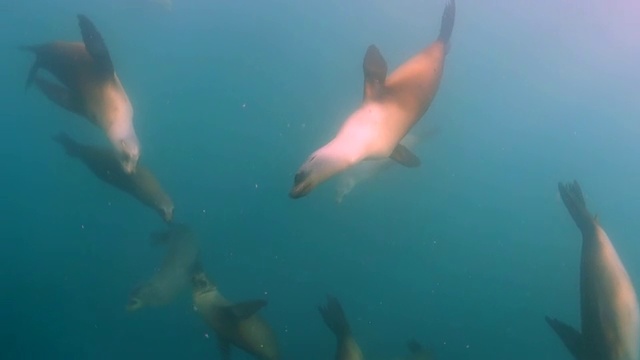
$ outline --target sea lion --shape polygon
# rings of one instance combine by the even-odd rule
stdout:
[[[63,108],[85,118],[103,130],[118,153],[118,159],[125,172],[130,173],[135,171],[140,154],[140,146],[133,124],[133,108],[123,87],[115,71],[109,52],[101,35],[93,23],[86,16],[79,14],[78,19],[84,43],[58,41],[37,45],[20,47],[34,53],[36,58],[29,72],[26,84],[27,89],[33,82],[52,101]],[[47,70],[63,84],[61,85],[39,77],[36,72],[41,68]]]
[[[455,0],[449,0],[442,17],[440,32],[437,40],[407,61],[387,77],[387,64],[375,44],[368,47],[363,61],[364,83],[363,101],[360,107],[347,118],[335,137],[328,143],[311,154],[295,175],[293,187],[288,195],[294,199],[305,196],[321,183],[338,173],[364,160],[379,159],[389,157],[408,167],[416,167],[420,165],[420,160],[399,142],[427,111],[439,87],[449,42],[453,28],[455,16]]]
[[[195,233],[186,224],[172,224],[169,229],[152,233],[151,240],[153,244],[166,246],[166,254],[159,269],[148,282],[133,289],[125,310],[133,312],[147,306],[158,307],[166,305],[173,301],[180,292],[188,287],[194,271],[198,270],[199,242]]]
[[[348,194],[359,184],[374,177],[393,166],[395,162],[388,158],[364,161],[359,163],[339,174],[336,190],[336,196],[335,201],[341,204],[347,194]],[[399,143],[411,151],[422,141],[435,132],[435,128],[428,131],[422,132],[417,134],[409,133]]]
[[[223,360],[230,360],[231,345],[238,347],[259,360],[272,360],[279,359],[279,348],[275,334],[267,322],[263,320],[257,312],[268,303],[264,300],[254,300],[237,303],[233,303],[226,299],[219,291],[216,285],[208,277],[202,269],[192,276],[194,307],[209,327],[215,331]]]
[[[639,360],[639,314],[637,298],[633,285],[614,247],[597,219],[591,215],[587,208],[580,185],[575,181],[566,185],[558,184],[562,201],[582,234],[582,248],[580,272],[581,332],[555,318],[545,317],[546,322],[556,333],[576,360]]]
[[[335,297],[328,295],[326,306],[318,306],[318,309],[327,327],[333,332],[336,337],[337,345],[335,357],[336,360],[363,360],[363,355],[351,332],[350,326],[340,303]]]
[[[435,356],[432,351],[423,347],[417,340],[413,339],[407,342],[407,346],[410,353],[409,355],[401,358],[397,358],[396,360],[436,360]]]
[[[120,165],[117,154],[110,148],[105,148],[81,144],[64,133],[60,133],[52,138],[57,142],[62,145],[68,155],[79,159],[101,180],[133,196],[142,203],[158,212],[167,224],[173,220],[174,205],[172,200],[162,187],[156,178],[144,165],[137,165],[137,171],[133,173],[126,173]]]

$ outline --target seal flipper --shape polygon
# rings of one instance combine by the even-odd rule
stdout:
[[[326,325],[335,335],[338,339],[342,339],[349,335],[350,335],[350,326],[340,303],[336,298],[330,295],[327,295],[327,306],[318,306],[318,309]]]
[[[83,112],[77,101],[74,100],[73,94],[68,88],[36,76],[32,80],[47,98],[59,106],[78,115],[83,116]]]
[[[582,336],[577,330],[570,326],[554,318],[553,319],[545,315],[545,319],[548,324],[555,332],[557,334],[576,360],[580,360],[583,359],[582,352]]]
[[[449,49],[449,44],[453,29],[455,20],[455,13],[456,11],[455,0],[450,0],[445,7],[442,17],[441,22],[441,26],[440,31],[438,36],[438,40],[444,43],[446,47],[446,53]]]
[[[221,357],[224,360],[230,360],[231,358],[231,345],[229,341],[225,340],[219,336],[217,337],[218,341],[218,346],[220,351]]]
[[[248,319],[256,313],[261,309],[267,305],[267,300],[252,300],[238,303],[225,307],[224,311],[227,316],[234,319],[238,321]]]
[[[421,162],[420,159],[403,145],[399,143],[395,148],[392,153],[389,157],[394,160],[403,165],[407,167],[414,168],[420,166]]]
[[[36,59],[32,65],[29,71],[25,85],[25,91],[31,86],[34,81],[36,77],[37,72],[40,67],[40,63],[38,57],[38,50],[40,47],[36,45],[29,45],[27,46],[18,46],[17,48],[20,50],[30,52],[36,54]]]
[[[368,47],[363,61],[364,83],[364,88],[363,101],[370,99],[379,97],[383,91],[388,69],[387,64],[385,60],[376,46],[372,44]]]
[[[62,132],[52,137],[52,139],[62,145],[67,155],[74,157],[78,156],[79,150],[81,145],[73,139],[67,134]]]
[[[93,59],[96,66],[96,70],[101,76],[108,77],[114,75],[114,67],[107,47],[100,33],[90,19],[86,16],[82,14],[77,14],[78,22],[86,49]]]
[[[572,183],[565,184],[559,183],[558,186],[559,191],[564,204],[576,224],[583,234],[591,234],[595,229],[595,219],[589,212],[586,206],[586,203],[581,188],[578,182],[574,180]]]

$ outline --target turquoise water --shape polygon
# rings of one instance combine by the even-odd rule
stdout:
[[[418,128],[437,125],[440,131],[417,149],[423,165],[416,169],[396,167],[359,186],[339,206],[334,202],[335,182],[326,182],[305,198],[294,201],[287,196],[296,170],[311,152],[328,141],[362,98],[362,58],[369,43],[377,44],[392,70],[436,37],[445,1],[303,1],[295,0],[254,1],[174,0],[171,12],[143,1],[29,1],[7,5],[0,11],[3,85],[0,100],[0,152],[3,158],[1,216],[5,225],[0,246],[0,358],[7,359],[210,359],[219,356],[214,336],[193,310],[188,290],[171,305],[128,313],[124,310],[131,288],[148,278],[162,257],[162,248],[150,245],[148,234],[165,226],[159,217],[130,197],[100,182],[79,162],[66,156],[51,137],[62,130],[84,142],[107,144],[103,135],[86,121],[55,106],[34,89],[23,91],[32,56],[15,50],[15,46],[55,40],[81,40],[75,14],[88,14],[101,32],[135,110],[135,126],[142,145],[142,161],[153,170],[176,204],[175,218],[192,226],[201,239],[203,264],[226,296],[234,300],[265,298],[270,304],[260,312],[276,331],[284,359],[332,359],[336,343],[315,309],[329,292],[340,299],[367,359],[386,359],[406,354],[405,342],[412,337],[435,350],[439,359],[570,359],[570,355],[543,321],[547,313],[574,325],[580,324],[578,283],[580,236],[557,195],[557,181],[579,180],[590,208],[598,214],[634,282],[640,275],[637,214],[640,210],[638,153],[640,58],[640,6],[630,1],[553,2],[497,1],[487,3],[458,1],[455,28],[440,91]],[[233,359],[249,359],[239,351],[234,351]]]

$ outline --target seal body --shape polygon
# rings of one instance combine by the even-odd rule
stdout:
[[[559,184],[560,195],[566,207],[582,234],[582,249],[580,269],[581,332],[558,320],[547,317],[546,321],[557,334],[576,359],[581,360],[639,360],[639,314],[637,298],[633,285],[615,249],[606,233],[597,220],[589,213],[579,183],[575,182],[567,184]]]
[[[165,222],[171,222],[173,218],[174,206],[172,199],[164,190],[159,182],[152,172],[142,165],[137,166],[137,171],[133,173],[126,173],[121,166],[117,155],[113,149],[81,144],[64,133],[60,133],[54,138],[65,150],[68,155],[79,159],[101,180],[131,195],[143,204],[159,213]]]
[[[173,301],[180,292],[188,288],[192,276],[198,265],[199,245],[195,234],[186,224],[173,224],[170,228],[164,231],[156,232],[151,235],[152,242],[158,245],[166,246],[166,254],[158,270],[149,281],[133,290],[126,308],[129,311],[136,311],[144,307],[158,307],[166,305]]]
[[[257,312],[268,303],[264,300],[255,300],[237,303],[233,303],[225,298],[214,284],[203,271],[195,273],[192,278],[194,307],[209,327],[215,331],[222,357],[226,360],[230,359],[231,345],[236,346],[260,360],[274,360],[279,359],[279,349],[275,334],[267,322],[262,319]]]
[[[443,13],[440,34],[436,41],[408,60],[387,77],[387,64],[375,44],[368,47],[363,63],[364,81],[364,98],[360,107],[345,121],[335,137],[327,144],[313,153],[300,168],[295,175],[293,187],[288,195],[292,198],[299,198],[306,195],[322,182],[364,160],[391,158],[408,167],[416,167],[420,165],[420,160],[404,146],[400,142],[428,109],[439,87],[450,37],[453,29],[455,14],[455,2],[450,0]]]
[[[27,88],[34,82],[47,98],[63,108],[87,119],[96,126],[102,129],[117,152],[119,161],[125,172],[130,173],[135,171],[140,154],[139,142],[133,124],[133,109],[128,97],[115,71],[107,48],[101,35],[91,21],[85,15],[77,15],[84,42],[68,42],[58,41],[21,48],[36,54],[36,59],[31,68],[27,81]],[[58,84],[37,75],[39,68],[47,70],[61,83]]]

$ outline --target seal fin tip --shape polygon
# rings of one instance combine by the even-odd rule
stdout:
[[[87,51],[91,56],[97,66],[97,70],[102,75],[106,77],[114,74],[114,67],[107,47],[102,36],[94,24],[86,15],[80,13],[77,14],[78,22],[85,47]]]
[[[454,25],[456,9],[455,0],[449,0],[443,12],[440,31],[438,36],[438,40],[448,45],[451,37]]]
[[[64,149],[67,155],[72,156],[77,156],[79,144],[73,139],[65,132],[60,132],[52,137],[52,140],[60,144]]]
[[[379,96],[380,93],[384,86],[388,70],[387,63],[379,50],[375,44],[371,44],[367,48],[363,62],[363,69],[365,82],[363,100],[366,100],[370,98]]]
[[[582,232],[588,231],[592,231],[595,221],[587,209],[583,193],[579,183],[575,179],[574,181],[566,184],[559,182],[558,187],[562,200],[565,206],[576,224]]]
[[[568,325],[559,320],[545,316],[545,320],[548,324],[560,338],[561,340],[567,348],[576,359],[582,359],[582,354],[581,347],[582,337],[579,331]]]
[[[414,154],[405,146],[401,144],[398,144],[393,151],[389,157],[399,163],[406,167],[413,168],[420,166],[421,162],[419,158]]]
[[[39,64],[36,60],[32,65],[29,71],[27,78],[25,82],[24,90],[27,91],[31,86],[36,78],[37,72],[39,68]]]
[[[218,336],[218,345],[221,357],[224,360],[229,360],[231,355],[231,343],[228,341]]]
[[[318,306],[318,309],[327,327],[334,333],[337,338],[342,338],[346,336],[350,333],[350,326],[343,309],[338,299],[331,295],[327,295],[327,304],[324,306]]]

